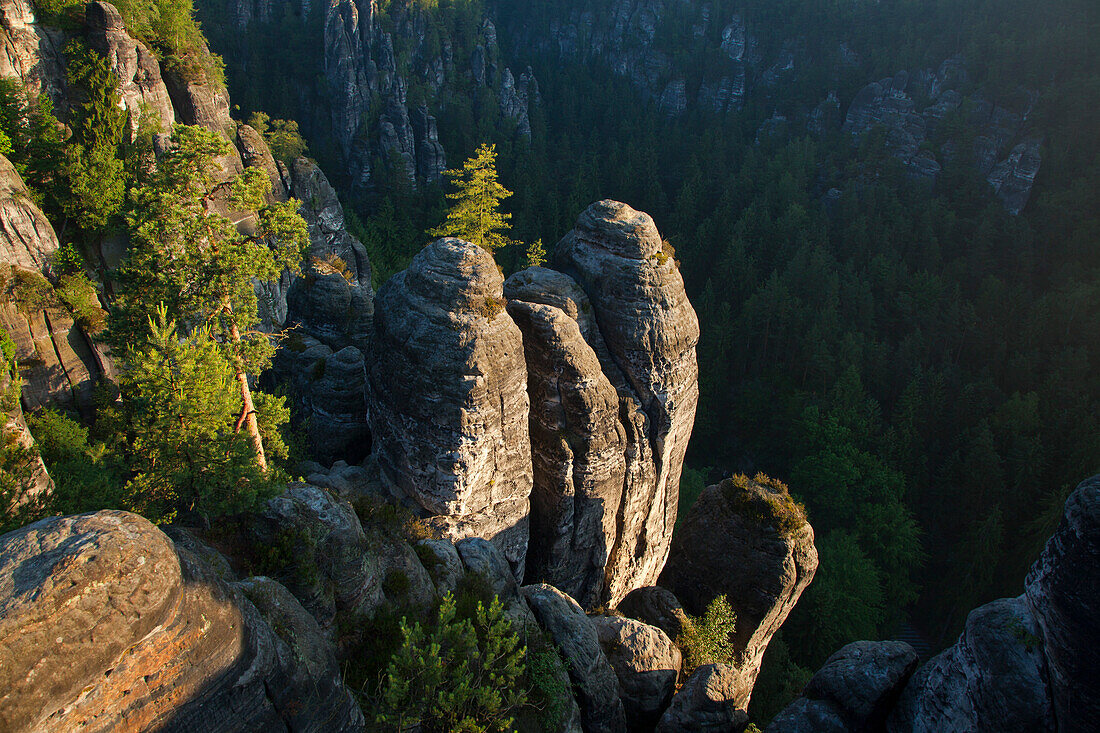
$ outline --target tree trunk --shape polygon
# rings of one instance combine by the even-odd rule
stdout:
[[[234,368],[243,403],[242,413],[237,422],[237,430],[239,431],[243,424],[247,429],[256,455],[256,460],[262,471],[266,473],[268,468],[261,435],[259,430],[256,412],[246,374],[241,367],[239,360],[235,360]],[[241,340],[239,329],[232,315],[232,307],[227,303],[225,307],[230,317],[230,335],[234,344],[239,344]]]

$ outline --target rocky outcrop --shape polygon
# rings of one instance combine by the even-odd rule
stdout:
[[[105,511],[94,514],[46,519],[0,538],[0,727],[13,731],[48,731],[134,729],[232,731],[283,728],[306,731],[363,730],[364,718],[347,690],[333,674],[337,668],[333,651],[295,600],[269,580],[246,583],[243,588],[258,599],[262,612],[238,588],[225,583],[191,553],[181,550],[149,522],[127,512]],[[265,617],[283,627],[277,634]]]
[[[847,645],[830,657],[805,688],[799,704],[789,706],[769,724],[768,733],[810,733],[823,730],[852,731],[862,733],[883,730],[887,715],[918,664],[918,657],[913,648],[903,642],[877,642],[859,641]]]
[[[616,610],[628,617],[633,618],[660,629],[671,639],[678,639],[683,631],[683,626],[686,615],[679,601],[671,591],[658,586],[648,586],[636,589],[627,595],[617,606]]]
[[[65,41],[63,34],[38,22],[30,0],[3,0],[0,4],[0,77],[18,79],[33,98],[46,93],[55,104],[62,99],[66,89],[65,66],[62,51]]]
[[[1000,197],[1008,211],[1013,214],[1019,214],[1025,207],[1030,197],[1030,193],[1041,165],[1041,140],[1031,138],[1014,147],[1008,157],[996,165],[987,178],[995,193]]]
[[[1027,577],[1024,599],[1037,625],[1037,634],[1041,639],[1055,716],[1060,731],[1085,731],[1100,721],[1100,616],[1097,606],[1100,602],[1100,476],[1094,476],[1078,486],[1066,502],[1062,521]],[[1034,642],[1033,638],[1025,636],[1024,640]]]
[[[849,731],[880,730],[883,716],[890,733],[946,731],[1092,731],[1100,717],[1100,666],[1095,639],[1100,638],[1100,622],[1095,612],[1100,589],[1100,477],[1094,477],[1080,484],[1067,500],[1062,522],[1028,575],[1025,594],[1017,598],[997,600],[972,611],[957,642],[922,666],[904,683],[914,656],[912,650],[893,642],[857,642],[837,652],[815,676],[800,698],[776,717],[768,731]]]
[[[70,312],[54,293],[51,285],[42,273],[50,274],[49,262],[60,245],[53,229],[43,213],[34,205],[22,180],[11,163],[0,155],[0,271],[4,279],[0,287],[0,323],[12,338],[23,384],[21,397],[24,409],[29,411],[52,403],[71,409],[90,408],[94,383],[102,376],[113,374],[114,368],[106,354],[76,325]]]
[[[625,732],[626,726],[618,679],[600,646],[598,633],[595,625],[574,600],[549,585],[531,585],[522,588],[523,594],[540,624],[550,635],[565,661],[573,687],[574,696],[580,706],[583,728],[588,733]]]
[[[1016,731],[1055,731],[1055,721],[1044,677],[1042,645],[1034,620],[1022,599],[1003,599],[978,608],[968,616],[965,628],[957,643],[930,661],[914,674],[889,718],[889,731],[974,731],[981,730]]]
[[[605,569],[617,536],[617,517],[625,475],[625,432],[618,420],[618,393],[603,373],[596,353],[585,339],[578,317],[592,309],[582,290],[567,276],[542,268],[532,268],[513,275],[505,285],[509,314],[522,331],[531,408],[530,427],[534,482],[531,513],[532,529],[528,576],[550,582],[589,608],[599,604],[605,594]],[[585,330],[590,339],[596,335],[589,316]],[[561,307],[540,302],[550,300]]]
[[[0,473],[5,482],[4,491],[0,498],[0,521],[11,526],[24,522],[25,513],[35,513],[53,489],[53,483],[45,465],[38,453],[30,450],[35,442],[26,423],[18,397],[20,385],[14,362],[7,362],[7,356],[3,354],[0,358],[0,437],[10,457],[10,449],[14,447],[27,451],[21,459],[17,456],[8,458]]]
[[[662,630],[631,619],[613,616],[596,616],[592,618],[600,644],[619,681],[620,695],[629,730],[652,730],[672,698],[682,662],[681,652]]]
[[[676,535],[668,561],[660,581],[672,590],[690,612],[700,616],[712,599],[725,594],[737,617],[736,630],[731,640],[735,650],[733,665],[743,688],[737,697],[746,706],[767,645],[812,579],[818,564],[813,532],[801,508],[793,502],[783,485],[776,482],[754,482],[739,476],[703,490]]]
[[[480,247],[454,239],[441,239],[427,246],[404,271],[394,276],[380,289],[375,302],[373,341],[368,362],[368,398],[371,433],[383,479],[390,489],[412,500],[429,517],[426,521],[450,540],[476,536],[492,540],[507,558],[517,578],[522,578],[528,539],[528,514],[532,480],[525,367],[521,332],[504,311],[502,293],[503,279],[490,255]]]
[[[156,115],[160,132],[169,132],[175,119],[175,113],[156,58],[146,45],[130,36],[117,9],[109,3],[98,1],[87,4],[85,11],[86,35],[89,46],[105,56],[117,78],[120,103],[130,116],[130,123],[135,129],[142,115],[148,113]]]
[[[748,722],[746,685],[751,690],[751,681],[747,682],[737,669],[728,665],[711,664],[698,667],[672,699],[671,703],[661,718],[656,729],[657,733],[723,733],[734,730],[739,730]]]
[[[617,517],[617,530],[606,573],[607,598],[613,606],[634,588],[653,584],[666,559],[676,516],[679,478],[698,399],[698,370],[695,353],[699,332],[698,320],[687,298],[672,252],[662,241],[651,217],[619,202],[601,201],[589,207],[579,218],[576,227],[557,244],[554,265],[579,283],[588,297],[600,339],[592,338],[605,375],[618,392],[620,421],[626,435],[626,471]]]

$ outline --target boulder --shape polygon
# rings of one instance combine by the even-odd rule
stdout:
[[[626,474],[618,515],[618,528],[607,568],[607,599],[613,606],[634,588],[653,584],[666,560],[676,517],[679,478],[698,400],[698,371],[695,349],[699,334],[698,318],[687,299],[672,250],[661,238],[651,217],[619,202],[604,200],[591,205],[579,218],[575,228],[558,243],[554,255],[554,266],[578,282],[588,297],[603,345],[593,344],[604,373],[619,393],[621,421],[626,434]]]
[[[671,589],[690,613],[701,616],[712,599],[725,594],[738,619],[732,641],[736,652],[733,664],[746,686],[742,694],[746,705],[768,642],[781,625],[816,572],[818,561],[813,532],[801,507],[793,502],[784,485],[773,481],[750,481],[741,475],[705,489],[690,510],[675,538],[667,565],[661,576],[661,583]]]
[[[239,589],[224,582],[191,553],[177,549],[161,531],[139,516],[116,510],[47,519],[0,537],[0,728],[12,731],[52,731],[133,729],[231,731],[285,728],[308,731],[364,729],[363,717],[347,689],[331,674],[336,664],[329,648],[304,639],[295,646],[286,644]],[[307,615],[281,590],[270,594],[301,629],[312,630]],[[320,680],[310,676],[323,669]]]
[[[620,682],[620,695],[629,729],[636,731],[652,730],[672,698],[682,662],[681,652],[662,630],[635,620],[616,616],[595,616],[590,618],[595,625],[600,645]]]
[[[617,611],[628,617],[633,618],[660,629],[672,640],[678,639],[683,631],[683,625],[686,615],[679,601],[673,593],[667,589],[657,586],[649,586],[636,589],[627,595],[616,607]]]
[[[891,641],[876,642],[858,641],[847,645],[832,655],[806,686],[799,704],[790,706],[769,725],[768,731],[779,733],[790,731],[837,730],[864,733],[883,730],[887,716],[918,663],[918,657],[913,648],[903,642]]]
[[[408,269],[395,275],[380,289],[375,302],[374,333],[368,361],[368,399],[371,434],[383,481],[395,492],[409,497],[428,515],[427,524],[452,541],[478,536],[496,543],[518,579],[523,577],[528,538],[529,499],[532,483],[526,378],[521,331],[504,311],[502,295],[503,278],[489,253],[473,244],[450,238],[437,240],[415,256]]]
[[[574,695],[580,708],[583,728],[587,733],[625,732],[626,726],[618,679],[601,647],[596,626],[573,599],[548,584],[523,586],[522,592],[539,623],[550,635],[566,664],[573,687]]]
[[[747,704],[746,681],[735,667],[719,664],[710,664],[698,667],[672,699],[671,703],[661,718],[656,729],[657,733],[726,733],[740,730],[749,721],[745,708]],[[751,680],[747,685],[751,689]]]
[[[1094,729],[1100,719],[1100,476],[1094,476],[1080,484],[1067,500],[1061,523],[1028,575],[1024,597],[1038,628],[1035,632],[1041,639],[1055,715],[1060,731],[1083,731]],[[1033,643],[1033,637],[1024,637]]]

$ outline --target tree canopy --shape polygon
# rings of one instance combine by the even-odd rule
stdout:
[[[454,236],[474,243],[492,252],[512,242],[505,234],[510,228],[511,214],[500,211],[500,202],[514,194],[499,183],[495,162],[497,156],[494,145],[484,144],[479,146],[474,156],[466,161],[460,169],[445,171],[444,175],[453,180],[456,190],[446,196],[453,202],[442,225],[430,231],[430,235],[436,237]]]

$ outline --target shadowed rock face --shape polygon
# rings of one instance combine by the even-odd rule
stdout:
[[[600,644],[620,683],[620,696],[630,730],[652,730],[672,697],[682,661],[681,653],[664,632],[657,628],[632,619],[613,616],[595,616],[590,618],[596,628]]]
[[[1036,621],[1042,640],[1055,716],[1061,731],[1085,731],[1095,726],[1100,719],[1100,476],[1094,476],[1078,486],[1067,501],[1062,521],[1039,559],[1029,573],[1024,597]]]
[[[398,273],[380,289],[375,302],[374,335],[368,366],[368,401],[372,434],[382,475],[390,487],[415,501],[431,518],[427,521],[451,540],[477,536],[492,540],[507,558],[518,578],[522,577],[528,538],[528,512],[532,481],[525,365],[520,330],[504,311],[502,295],[503,280],[490,254],[475,245],[455,239],[441,239],[427,246],[404,272]]]
[[[785,490],[776,487],[726,480],[722,484],[706,488],[692,507],[675,538],[667,565],[660,581],[674,592],[689,612],[700,616],[713,598],[725,594],[738,619],[733,640],[736,652],[733,664],[741,685],[736,704],[743,709],[747,704],[766,647],[812,579],[818,564],[813,532],[803,513],[795,508]]]
[[[698,371],[695,352],[699,331],[697,318],[684,292],[683,282],[650,217],[615,201],[601,201],[589,207],[580,217],[576,226],[557,246],[553,264],[578,284],[585,297],[571,291],[568,282],[537,273],[518,285],[510,297],[557,307],[577,322],[577,329],[597,358],[604,377],[617,392],[619,427],[625,438],[623,453],[625,464],[613,535],[607,529],[601,539],[611,545],[600,596],[614,605],[634,588],[653,584],[666,559],[675,519],[679,478],[698,399]],[[571,325],[569,340],[547,333],[532,351],[557,349],[574,355],[585,351],[584,362],[591,364],[587,353],[574,338]],[[547,373],[537,357],[530,368],[533,374]],[[619,440],[607,427],[602,442]],[[535,445],[536,452],[552,450],[552,446]],[[567,327],[563,319],[557,317],[558,331]]]
[[[671,703],[660,719],[656,729],[657,733],[723,733],[734,730],[740,730],[749,719],[741,701],[746,685],[751,688],[751,681],[747,682],[737,668],[729,665],[710,664],[698,667],[672,699]]]
[[[50,731],[130,729],[232,731],[290,727],[296,730],[362,730],[363,716],[347,691],[333,675],[337,667],[331,647],[323,644],[315,623],[286,591],[267,587],[262,614],[238,588],[227,584],[194,555],[178,548],[146,519],[125,512],[105,511],[92,514],[46,519],[0,538],[0,729]],[[288,645],[263,619],[279,617],[304,633]]]

